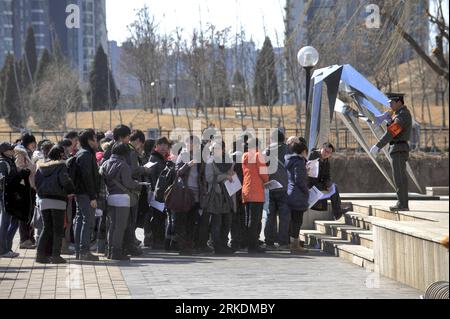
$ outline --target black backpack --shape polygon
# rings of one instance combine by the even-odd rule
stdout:
[[[161,173],[157,181],[155,188],[155,200],[162,203],[164,202],[165,193],[169,186],[172,185],[175,179],[176,174],[175,169],[172,165],[167,165]]]

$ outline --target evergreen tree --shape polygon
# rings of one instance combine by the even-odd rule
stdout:
[[[41,55],[37,69],[35,77],[36,83],[39,84],[41,80],[42,80],[44,76],[46,71],[52,62],[52,58],[48,49],[44,49]]]
[[[108,59],[102,46],[99,46],[95,56],[94,62],[90,73],[89,80],[90,87],[87,96],[88,100],[91,105],[92,110],[108,110],[111,103],[111,108],[116,108],[120,94],[116,87],[114,79],[108,65]]]
[[[25,124],[27,118],[24,113],[26,113],[22,110],[19,92],[18,83],[16,76],[18,73],[16,69],[16,64],[12,55],[8,55],[7,59],[5,87],[3,97],[3,104],[5,115],[5,119],[12,129],[24,128]]]
[[[25,50],[22,62],[22,72],[23,86],[26,87],[31,84],[34,78],[37,67],[37,58],[35,38],[33,27],[29,27],[27,32],[27,36],[25,44]]]
[[[273,106],[279,99],[278,83],[277,78],[275,64],[275,57],[270,38],[266,37],[263,47],[258,56],[256,65],[254,89],[253,90],[255,100],[258,105]]]
[[[245,102],[246,96],[246,82],[244,77],[241,73],[240,71],[236,71],[233,76],[233,80],[232,82],[234,87],[233,94],[233,99],[240,102]]]

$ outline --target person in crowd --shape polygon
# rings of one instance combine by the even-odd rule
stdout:
[[[15,154],[14,147],[12,144],[5,142],[0,144],[0,257],[5,258],[16,258],[20,256],[19,254],[12,251],[13,240],[19,226],[19,220],[17,217],[17,211],[22,209],[16,199],[18,194],[22,194],[21,187],[21,183],[29,178],[31,172],[27,169],[18,169],[15,163],[14,154]]]
[[[129,260],[129,258],[124,250],[124,237],[126,229],[129,224],[129,219],[131,204],[131,200],[130,193],[139,189],[140,187],[139,183],[132,178],[132,172],[130,166],[126,163],[126,159],[131,151],[128,144],[118,142],[114,145],[110,159],[105,162],[100,169],[100,173],[104,176],[108,192],[108,199],[107,197],[109,226],[108,233],[108,258],[114,260]]]
[[[37,150],[33,153],[32,158],[32,163],[35,164],[40,160],[44,160],[45,157],[43,153],[43,145],[47,145],[50,144],[51,146],[49,150],[48,148],[47,154],[48,156],[48,153],[53,146],[54,146],[52,142],[46,139],[39,141],[37,145]]]
[[[330,143],[324,143],[322,148],[317,150],[313,150],[310,155],[308,161],[319,160],[319,174],[317,178],[309,177],[309,188],[316,187],[321,191],[328,192],[332,185],[329,159],[330,159],[335,150],[334,146]],[[336,187],[336,192],[331,198],[332,210],[335,220],[339,220],[349,210],[341,208],[341,201],[339,193],[337,186]],[[319,210],[327,210],[328,208],[327,199],[316,204],[312,209]]]
[[[254,138],[248,139],[248,152],[244,153],[242,162],[243,174],[243,185],[242,196],[246,211],[246,227],[248,231],[248,253],[264,253],[266,249],[260,248],[259,243],[260,229],[265,198],[265,184],[269,181],[269,177],[267,173],[267,168],[258,149],[258,139]]]
[[[267,150],[264,151],[264,155],[269,163],[276,162],[276,171],[270,175],[270,180],[278,181],[283,187],[279,189],[270,190],[270,195],[269,208],[265,230],[265,242],[268,249],[276,249],[275,243],[278,243],[280,249],[289,249],[289,228],[291,215],[289,207],[287,204],[287,190],[288,180],[287,171],[285,165],[285,156],[289,153],[288,146],[285,142],[285,134],[279,130],[272,132],[271,141],[272,143]]]
[[[170,152],[172,144],[165,136],[157,140],[155,148],[150,157],[149,162],[154,163],[154,164],[150,169],[150,174],[146,177],[151,184],[151,191],[155,193],[155,188],[159,177],[167,165],[170,160]],[[166,213],[158,211],[156,208],[152,208],[150,226],[150,232],[145,229],[145,236],[147,240],[147,244],[150,244],[153,249],[157,250],[161,250],[165,248],[165,237]]]
[[[236,193],[236,213],[232,215],[231,236],[231,247],[235,252],[247,247],[247,242],[245,226],[245,208],[242,202],[242,189]],[[242,160],[244,148],[243,141],[239,140],[233,143],[233,149],[231,155],[232,159],[234,163],[234,169],[237,176],[241,184],[243,183],[243,173],[241,160]],[[238,147],[239,144],[242,147]]]
[[[224,184],[227,181],[232,182],[234,174],[234,165],[231,159],[226,152],[226,146],[223,141],[220,145],[215,143],[212,147],[212,155],[206,165],[206,180],[208,183],[208,199],[205,210],[211,214],[211,231],[215,255],[229,254],[234,252],[228,245],[228,239],[231,228],[232,214],[236,212],[236,195],[230,196]]]
[[[288,174],[288,188],[287,192],[288,196],[287,201],[291,212],[290,235],[291,239],[290,248],[292,254],[302,254],[309,251],[301,246],[299,240],[300,230],[303,223],[303,216],[309,207],[309,198],[308,177],[306,167],[308,153],[308,149],[305,143],[292,143],[292,150],[293,154],[286,155],[286,166]]]
[[[44,143],[38,142],[38,150],[34,152],[33,160],[36,160],[35,164],[37,168],[40,163],[45,163],[48,159],[49,154],[51,150],[55,145],[51,142],[45,139]],[[35,230],[36,241],[38,244],[41,233],[43,229],[44,224],[43,226],[42,212],[39,205],[40,200],[38,195],[36,195],[35,207],[34,214],[32,222],[32,226]]]
[[[59,146],[63,147],[65,152],[64,155],[64,159],[66,160],[72,156],[74,155],[73,150],[73,144],[72,140],[68,139],[61,140],[63,141],[58,142],[58,146]],[[76,152],[75,153],[76,155]]]
[[[195,252],[200,253],[210,253],[211,251],[207,245],[209,234],[209,211],[205,210],[200,214],[201,207],[204,207],[204,201],[206,192],[205,165],[201,157],[201,142],[199,138],[195,136],[191,136],[185,141],[186,149],[182,150],[177,159],[176,168],[179,177],[184,179],[194,199],[194,205],[189,213],[184,213],[174,212],[175,226],[175,233],[179,243],[180,253],[188,255]]]
[[[61,257],[61,250],[62,240],[64,236],[64,228],[65,212],[67,205],[67,200],[69,195],[75,193],[75,187],[69,176],[65,160],[65,149],[61,146],[54,146],[49,153],[47,161],[38,163],[36,177],[36,185],[38,197],[38,204],[42,213],[43,223],[43,229],[39,240],[37,249],[36,262],[44,264],[50,263],[55,264],[65,264],[66,260]]]
[[[31,225],[31,222],[34,211],[34,204],[36,196],[35,187],[35,180],[36,166],[31,159],[37,148],[36,138],[32,135],[26,132],[22,137],[20,144],[15,147],[14,152],[15,150],[16,165],[18,169],[28,169],[31,173],[29,179],[25,183],[28,195],[26,199],[27,205],[23,205],[24,213],[23,211],[24,220],[21,220],[19,224],[20,242],[20,249],[36,249],[36,243],[34,233],[34,229]]]
[[[151,139],[147,139],[144,143],[144,163],[148,163],[150,159],[151,154],[154,150],[156,142],[155,140]]]
[[[79,144],[79,136],[78,132],[74,131],[69,131],[64,137],[65,140],[69,140],[71,141],[71,145],[69,149],[68,148],[69,155],[70,156],[68,157],[73,156],[78,152]]]
[[[98,261],[98,257],[90,253],[90,242],[95,220],[95,214],[97,207],[97,202],[100,186],[100,179],[95,154],[98,149],[98,144],[94,130],[89,129],[84,131],[80,135],[80,142],[81,148],[77,153],[74,167],[77,177],[75,181],[76,189],[76,197],[77,209],[75,227],[75,248],[77,260]]]

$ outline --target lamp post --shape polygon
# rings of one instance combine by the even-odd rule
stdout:
[[[306,110],[308,110],[309,102],[309,98],[311,78],[311,72],[314,67],[318,64],[319,60],[319,55],[318,51],[314,48],[310,46],[306,46],[301,49],[298,54],[297,58],[300,65],[305,69],[306,73]]]

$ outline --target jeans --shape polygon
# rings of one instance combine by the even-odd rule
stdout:
[[[130,208],[126,207],[116,207],[108,206],[108,219],[110,220],[108,234],[108,241],[111,252],[113,250],[122,251],[124,244],[124,236],[127,228],[129,224]]]
[[[259,247],[259,239],[261,228],[261,223],[264,203],[258,203],[252,202],[254,203],[247,203],[245,207],[246,209],[246,213],[245,224],[248,231],[248,247],[249,251],[253,250],[257,250]]]
[[[92,208],[90,202],[91,202],[89,196],[85,195],[77,195],[77,209],[75,227],[75,249],[77,253],[88,253],[90,249],[91,238],[94,226],[95,220],[95,209]]]
[[[178,243],[181,251],[186,251],[194,249],[194,231],[196,216],[198,214],[199,206],[197,203],[188,213],[181,213],[175,212],[175,232]]]
[[[4,204],[0,202],[0,255],[6,254],[12,250],[13,240],[19,226],[19,222],[17,218],[13,216],[4,210]]]
[[[303,222],[303,217],[305,212],[297,211],[291,211],[291,217],[290,232],[290,236],[293,238],[298,239],[300,235],[300,230],[302,226]]]
[[[213,243],[215,250],[228,247],[228,243],[229,235],[231,227],[232,213],[226,214],[212,214],[211,228]]]
[[[65,212],[61,210],[45,210],[41,212],[44,224],[44,227],[39,239],[37,250],[37,258],[48,257],[56,257],[60,256],[61,252],[62,239],[64,236],[64,224]]]
[[[267,221],[265,228],[265,243],[268,245],[272,245],[276,242],[282,245],[289,245],[289,228],[291,216],[290,209],[287,203],[288,199],[287,192],[272,192],[270,195],[270,200],[268,216]],[[279,217],[279,226],[278,223],[278,215]]]

